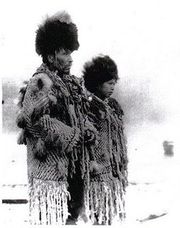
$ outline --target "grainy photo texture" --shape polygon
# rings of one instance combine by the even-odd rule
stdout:
[[[131,0],[123,1],[109,0],[89,1],[77,0],[31,1],[27,2],[20,0],[12,1],[8,0],[1,4],[0,23],[1,96],[2,100],[1,111],[1,156],[0,160],[1,174],[1,203],[0,210],[2,227],[18,226],[69,225],[105,225],[124,227],[179,227],[179,197],[180,149],[178,127],[180,122],[179,91],[180,34],[179,23],[180,19],[178,1],[155,1]]]

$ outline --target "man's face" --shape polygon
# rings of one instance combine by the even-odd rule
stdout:
[[[69,73],[70,69],[72,64],[71,51],[63,49],[58,50],[60,51],[55,51],[54,59],[53,63],[54,69],[55,67],[58,71],[66,73]]]
[[[117,80],[113,79],[108,81],[107,81],[102,84],[98,87],[98,96],[100,96],[100,98],[104,99],[110,97],[112,94],[114,90]]]

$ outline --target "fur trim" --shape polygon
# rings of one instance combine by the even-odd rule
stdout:
[[[59,12],[58,12],[54,15],[51,17],[52,22],[53,21],[57,20],[61,22],[61,23],[65,23],[69,24],[72,23],[72,20],[69,14],[65,11],[61,11]]]
[[[105,56],[101,55],[94,58],[89,62],[85,63],[83,71],[84,83],[84,84],[87,89],[88,90],[93,93],[97,90],[97,86],[101,85],[103,83],[112,79],[114,79],[118,80],[118,71],[116,63],[108,56],[106,54]]]
[[[121,117],[125,114],[124,113],[120,105],[115,99],[110,97],[108,100],[108,103],[111,108],[114,109],[115,113],[120,117]]]
[[[59,50],[61,48],[67,49],[71,51],[77,50],[79,46],[77,28],[75,24],[71,22],[71,19],[69,15],[63,11],[63,12],[47,18],[42,25],[39,26],[39,28],[36,33],[36,53],[42,56],[46,56],[49,54],[54,54],[55,50]]]
[[[17,114],[16,123],[19,128],[25,128],[26,124],[26,121],[22,112],[20,111],[18,115]]]
[[[45,159],[47,155],[45,147],[44,142],[40,137],[37,142],[35,150],[35,154],[36,158],[38,158],[40,160],[44,160]]]
[[[18,100],[18,105],[17,103],[18,107],[22,108],[23,104],[24,97],[26,92],[28,82],[26,81],[24,81],[23,84],[24,85],[20,88]]]

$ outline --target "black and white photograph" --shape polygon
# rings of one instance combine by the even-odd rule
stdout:
[[[80,227],[93,226],[132,228],[152,228],[179,227],[180,223],[178,214],[180,202],[180,143],[178,139],[180,122],[180,25],[179,2],[175,0],[90,0],[41,0],[35,1],[8,0],[1,1],[0,14],[0,62],[1,99],[0,166],[0,227],[42,227],[46,226],[55,227],[76,225]]]

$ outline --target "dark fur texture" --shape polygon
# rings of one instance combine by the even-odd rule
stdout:
[[[17,104],[19,108],[22,108],[23,104],[24,97],[26,92],[28,81],[24,81],[23,84],[23,85],[20,89],[19,91],[18,104]]]
[[[84,82],[86,89],[93,93],[95,92],[97,87],[105,82],[113,79],[118,80],[118,71],[116,63],[108,56],[107,55],[105,56],[99,56],[92,59],[92,61],[85,63],[83,71]]]
[[[114,109],[115,113],[119,116],[125,115],[124,114],[124,113],[120,105],[115,99],[110,97],[108,102],[111,108]]]
[[[75,24],[71,22],[70,23],[62,22],[56,17],[53,18],[49,17],[51,18],[47,18],[43,24],[39,26],[38,30],[36,32],[36,52],[40,55],[44,57],[45,57],[50,54],[54,54],[55,50],[59,50],[61,48],[67,49],[71,51],[77,50],[79,46],[78,39],[78,33],[77,28]]]

